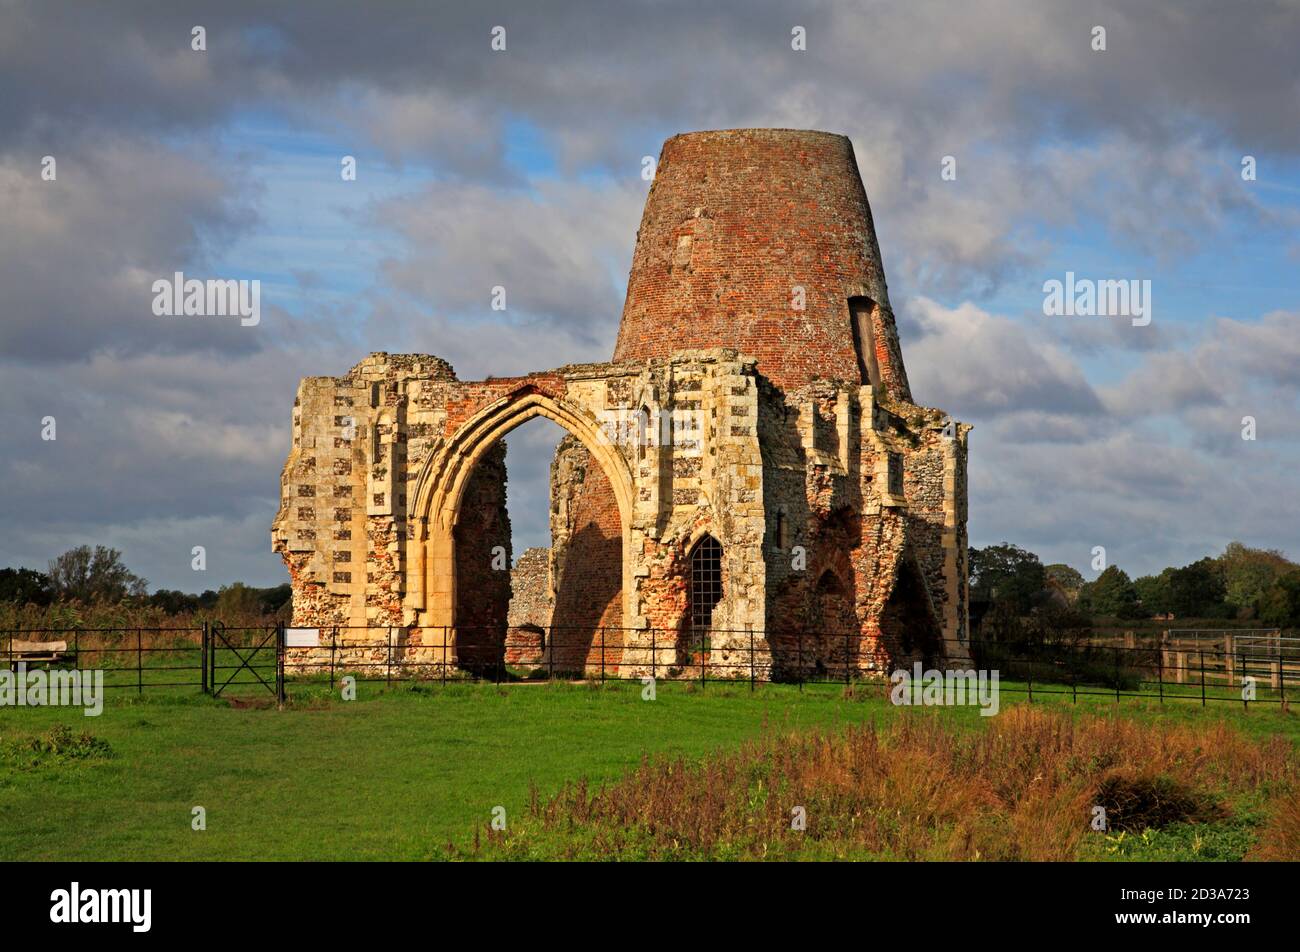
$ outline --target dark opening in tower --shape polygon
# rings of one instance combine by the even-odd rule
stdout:
[[[688,592],[688,629],[690,646],[693,652],[708,651],[708,636],[712,626],[713,612],[723,595],[722,566],[722,546],[713,536],[705,534],[696,544],[690,555],[690,582]]]
[[[873,317],[876,305],[870,297],[858,296],[849,298],[850,321],[856,355],[862,384],[877,388],[880,383],[878,366],[874,346]]]

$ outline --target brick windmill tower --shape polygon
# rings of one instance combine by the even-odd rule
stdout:
[[[854,632],[847,654],[883,664],[890,658],[965,658],[967,633],[966,436],[969,428],[913,403],[868,201],[849,138],[824,132],[772,129],[742,129],[681,134],[665,142],[641,220],[613,362],[664,360],[686,352],[726,347],[751,360],[762,381],[758,426],[763,469],[765,629],[775,641],[795,642],[796,667],[841,667],[840,634]],[[658,622],[701,627],[713,620],[698,617],[697,565]],[[576,495],[569,509],[608,526],[616,524],[608,505]],[[584,572],[601,573],[601,553],[583,552]],[[721,575],[743,576],[739,565],[728,573],[724,555]],[[605,564],[608,589],[617,572]]]

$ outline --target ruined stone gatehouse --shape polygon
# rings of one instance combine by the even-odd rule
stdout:
[[[865,190],[847,137],[819,132],[756,129],[685,134],[665,142],[641,222],[613,359],[512,377],[462,382],[446,362],[431,355],[372,353],[341,377],[312,377],[300,382],[273,541],[291,573],[295,625],[339,629],[335,637],[392,651],[472,669],[502,663],[629,676],[680,671],[705,657],[715,675],[782,677],[883,670],[887,665],[967,656],[966,499],[967,426],[912,400]],[[551,464],[551,546],[512,561],[503,435],[539,415],[568,430]]]

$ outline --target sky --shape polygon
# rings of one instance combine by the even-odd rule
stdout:
[[[757,126],[821,129],[850,135],[870,200],[915,399],[970,423],[970,543],[1013,542],[1091,576],[1094,546],[1135,577],[1216,553],[1233,539],[1300,557],[1300,56],[1300,2],[859,2],[436,4],[118,2],[0,2],[0,531],[0,565],[37,567],[76,544],[111,544],[152,587],[198,591],[240,580],[263,586],[288,581],[269,540],[299,378],[341,374],[371,351],[437,353],[466,380],[610,358],[645,193],[641,162],[675,132]],[[546,475],[559,428],[537,421],[508,437],[514,549],[547,543]],[[188,277],[260,280],[262,318],[155,316],[152,283],[180,271]],[[1082,279],[1150,281],[1151,318],[1046,315],[1044,285],[1070,272]],[[492,287],[507,288],[507,310],[491,310]],[[206,549],[206,570],[192,570],[195,545]],[[340,174],[345,155],[356,159],[355,181]]]

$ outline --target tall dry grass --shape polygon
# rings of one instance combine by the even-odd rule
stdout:
[[[265,614],[255,611],[230,611],[217,608],[194,612],[168,613],[161,607],[130,602],[88,604],[73,600],[56,602],[47,606],[0,601],[0,631],[6,635],[11,632],[66,631],[104,629],[180,629],[201,627],[204,621],[221,621],[229,627],[261,626],[274,625],[284,614]]]
[[[226,637],[232,645],[261,641],[260,631],[286,618],[286,613],[268,614],[252,611],[211,610],[170,614],[159,606],[135,604],[131,602],[86,604],[75,600],[42,606],[0,602],[0,658],[8,649],[10,638],[19,641],[65,641],[77,647],[80,668],[133,667],[140,665],[173,665],[181,663],[173,651],[200,650],[203,621],[222,622],[228,629]]]
[[[1300,789],[1293,789],[1286,794],[1275,799],[1270,812],[1270,820],[1260,834],[1247,859],[1267,861],[1294,861],[1300,858]]]
[[[1154,725],[1116,717],[1075,717],[1018,706],[1002,713],[985,730],[973,730],[929,714],[852,728],[842,733],[768,737],[699,764],[680,760],[646,762],[623,779],[595,790],[578,781],[547,801],[535,798],[528,817],[508,833],[489,833],[470,855],[516,857],[689,859],[724,858],[868,857],[913,860],[1066,860],[1076,858],[1096,805],[1105,807],[1112,831],[1220,818],[1232,793],[1294,789],[1300,770],[1294,748],[1282,738],[1258,744],[1223,726],[1199,728]],[[792,830],[792,810],[800,806],[806,810],[806,831]],[[1292,832],[1290,859],[1299,856]]]

